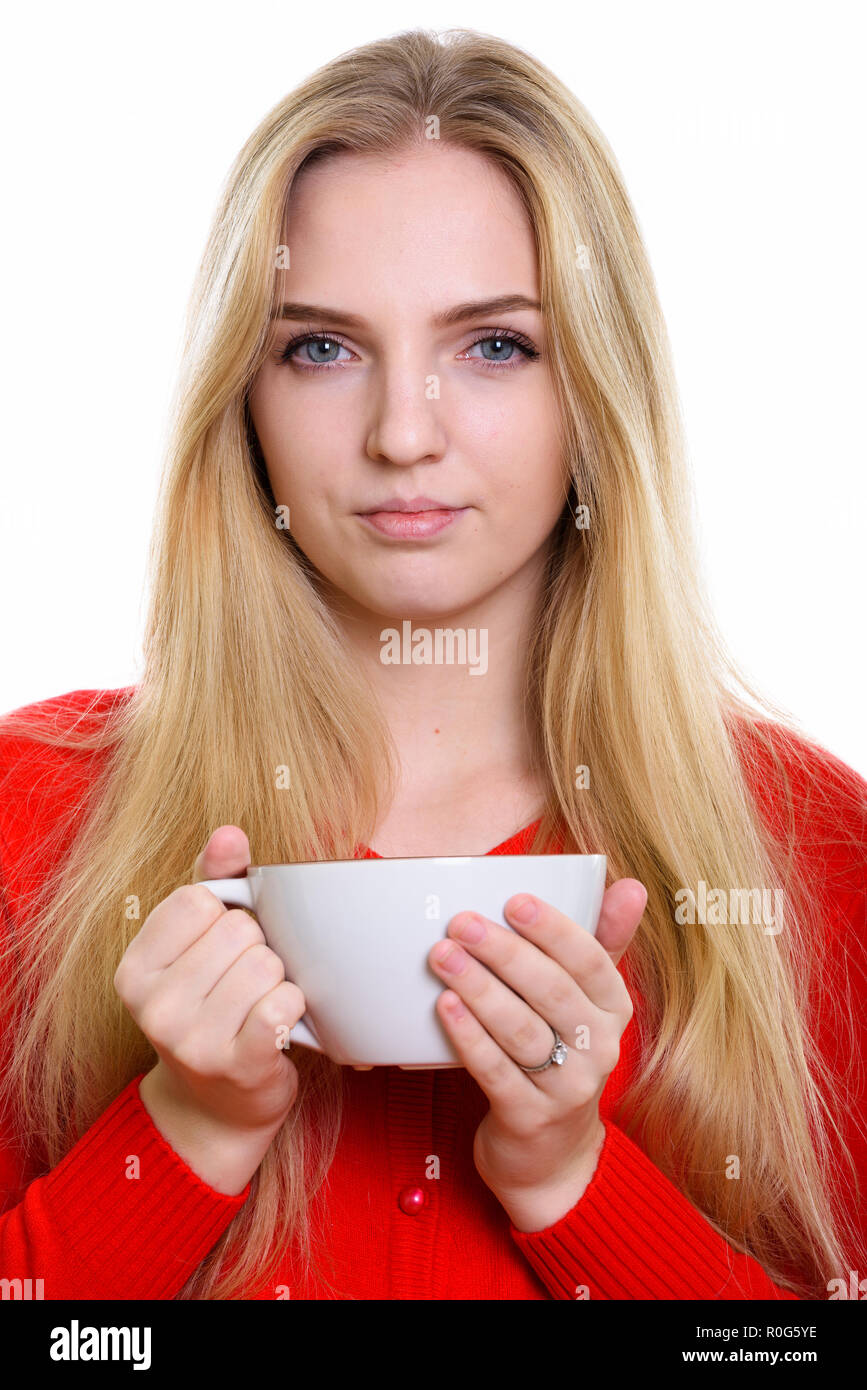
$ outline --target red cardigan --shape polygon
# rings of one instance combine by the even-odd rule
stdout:
[[[345,1299],[573,1299],[582,1285],[593,1299],[717,1300],[794,1298],[772,1282],[755,1260],[735,1251],[609,1116],[635,1067],[640,1000],[630,983],[636,1014],[623,1035],[620,1058],[600,1101],[606,1137],[594,1177],[578,1204],[547,1230],[519,1232],[473,1168],[472,1139],[489,1103],[465,1069],[406,1072],[392,1067],[346,1072],[345,1125],[327,1181],[314,1198],[312,1214],[333,1258],[332,1283]],[[250,1186],[236,1196],[218,1193],[196,1175],[158,1132],[139,1098],[141,1074],[132,1078],[55,1168],[31,1166],[5,1121],[0,1130],[0,1278],[42,1280],[45,1299],[172,1299],[248,1198]],[[809,783],[790,765],[797,795],[799,844],[826,908],[836,973],[848,957],[863,971],[866,939],[863,856],[843,845],[842,825],[867,839],[867,783],[829,753],[811,754]],[[0,723],[0,878],[9,923],[45,868],[40,842],[63,798],[79,792],[93,772],[93,755],[66,752],[5,735]],[[27,707],[56,720],[89,707],[97,718],[131,690],[77,691]],[[248,1299],[333,1297],[301,1276],[288,1253],[277,1279],[245,1291]],[[858,1129],[867,1113],[863,1066],[846,1136],[863,1176],[867,1147]],[[778,797],[768,766],[754,762],[754,789],[763,812],[773,814]],[[526,853],[533,825],[491,850],[490,854]],[[837,1038],[826,1029],[822,1039],[828,1056],[846,1066]],[[867,1055],[867,1029],[862,1012],[854,1057]],[[127,1178],[127,1156],[139,1155],[140,1177]],[[867,1209],[853,1212],[864,1238]]]

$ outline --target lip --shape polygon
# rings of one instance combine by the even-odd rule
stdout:
[[[437,534],[453,524],[468,508],[430,507],[419,511],[395,510],[380,510],[370,513],[358,513],[360,520],[385,535],[397,538],[420,539]]]
[[[366,515],[377,513],[391,513],[395,512],[414,513],[436,510],[462,510],[453,507],[438,499],[434,499],[424,496],[420,496],[404,499],[398,496],[393,496],[383,500],[361,514]]]

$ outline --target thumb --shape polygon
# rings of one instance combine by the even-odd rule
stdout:
[[[648,898],[647,889],[636,879],[621,879],[612,884],[604,894],[596,934],[596,938],[606,951],[616,966],[629,945],[641,921]]]
[[[244,831],[237,826],[225,825],[214,831],[203,850],[196,859],[193,872],[192,882],[199,882],[206,879],[237,877],[243,876],[251,862],[249,841]]]

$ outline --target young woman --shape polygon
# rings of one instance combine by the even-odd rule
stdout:
[[[278,104],[246,144],[230,173],[205,254],[191,314],[156,537],[143,679],[128,690],[75,692],[15,711],[1,722],[4,1073],[0,1168],[0,1274],[42,1281],[45,1298],[827,1298],[867,1265],[855,1177],[864,1159],[864,1025],[852,1006],[864,959],[863,848],[867,784],[756,697],[725,653],[699,590],[679,418],[663,321],[632,208],[607,142],[574,96],[531,56],[490,36],[408,32],[339,57]],[[488,920],[473,940],[464,913],[449,922],[450,958],[431,940],[440,1020],[465,1066],[450,1071],[350,1070],[299,1046],[277,1051],[274,1030],[297,1023],[306,1006],[250,914],[225,908],[198,880],[306,858],[562,852],[605,852],[610,874],[597,936],[523,893],[506,905],[515,934]],[[486,645],[486,665],[383,660],[388,633],[451,629]],[[570,1046],[588,1025],[591,1047]]]

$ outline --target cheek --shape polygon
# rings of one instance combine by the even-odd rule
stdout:
[[[511,392],[494,414],[482,418],[475,407],[459,419],[458,428],[468,456],[473,458],[479,473],[484,475],[486,488],[494,495],[509,493],[515,505],[534,497],[544,509],[556,504],[556,498],[561,495],[565,498],[563,483],[562,449],[553,395],[546,382],[530,381],[522,391]]]
[[[486,447],[483,469],[485,477],[484,488],[493,511],[499,514],[502,521],[528,534],[552,528],[565,506],[568,494],[568,484],[565,478],[559,441],[543,427],[537,432],[502,434],[502,444],[492,440]]]
[[[274,472],[280,457],[279,441],[289,437],[284,423],[280,397],[267,373],[262,373],[250,390],[248,396],[248,404],[250,415],[256,435],[265,458],[272,484],[274,480]]]
[[[321,415],[304,407],[298,393],[288,389],[284,369],[268,366],[262,370],[248,397],[251,417],[266,458],[271,453],[275,459],[285,455],[290,444],[305,444],[315,429],[317,419],[321,422]]]
[[[271,487],[277,500],[293,506],[293,513],[306,500],[305,511],[316,511],[311,502],[320,495],[333,473],[323,455],[321,430],[317,432],[309,413],[292,404],[290,394],[281,388],[280,380],[265,373],[248,396],[251,419],[262,450]]]

